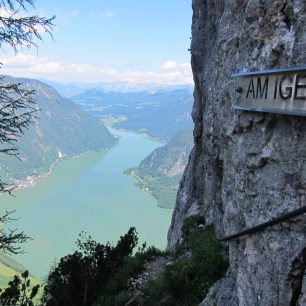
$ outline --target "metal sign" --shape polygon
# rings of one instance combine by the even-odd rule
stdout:
[[[297,67],[251,72],[243,72],[231,75],[234,77],[238,77],[238,85],[237,90],[239,96],[236,102],[232,107],[236,109],[287,114],[294,115],[306,116],[306,66],[301,67]]]

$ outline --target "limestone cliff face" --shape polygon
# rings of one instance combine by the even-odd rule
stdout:
[[[195,124],[194,133],[195,144],[182,180],[168,237],[168,247],[173,247],[179,243],[181,238],[181,227],[185,218],[191,215],[198,214],[204,215],[207,224],[214,224],[218,237],[224,237],[273,218],[281,214],[298,208],[306,204],[306,118],[290,116],[232,110],[232,105],[236,97],[236,80],[231,77],[232,72],[257,70],[271,68],[306,65],[306,0],[217,0],[193,0],[192,43],[191,47],[193,72],[195,81],[194,104],[192,115]],[[249,306],[296,305],[306,305],[306,217],[303,215],[257,233],[224,244],[229,258],[230,266],[227,276],[212,287],[202,305],[232,306],[237,305]]]

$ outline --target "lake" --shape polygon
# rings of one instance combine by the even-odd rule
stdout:
[[[15,256],[35,276],[42,280],[47,274],[52,264],[62,256],[72,252],[76,249],[75,242],[80,232],[85,231],[97,241],[104,243],[108,241],[115,242],[132,226],[136,227],[139,234],[140,242],[146,241],[150,245],[154,245],[160,248],[165,248],[167,233],[171,218],[172,211],[159,208],[155,199],[149,194],[142,191],[134,185],[133,178],[123,174],[124,170],[138,165],[140,161],[156,148],[163,144],[148,139],[136,133],[111,129],[112,133],[120,136],[119,143],[107,153],[90,152],[69,160],[61,161],[55,166],[51,175],[45,178],[39,179],[37,185],[32,188],[14,191],[15,198],[5,195],[0,202],[3,209],[16,210],[15,216],[20,219],[9,224],[13,228],[17,228],[33,238],[33,240],[24,244],[23,249],[28,253]]]

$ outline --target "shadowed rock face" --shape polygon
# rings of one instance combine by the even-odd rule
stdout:
[[[223,237],[253,226],[284,213],[298,208],[306,204],[306,118],[291,116],[233,110],[231,107],[236,98],[236,80],[230,76],[233,72],[259,70],[263,69],[306,65],[306,1],[267,0],[233,1],[193,0],[192,46],[191,44],[192,62],[195,85],[193,113],[195,145],[190,155],[189,162],[181,182],[176,205],[168,237],[168,247],[171,248],[180,243],[182,225],[186,217],[196,214],[204,215],[207,224],[214,224],[217,235]],[[213,286],[202,305],[231,306],[235,305],[266,306],[279,305],[306,305],[306,278],[305,274],[306,260],[306,215],[282,223],[255,234],[247,236],[225,244],[230,264],[227,276]]]

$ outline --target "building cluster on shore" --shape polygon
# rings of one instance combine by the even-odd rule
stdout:
[[[35,186],[37,182],[37,177],[33,176],[28,176],[24,179],[20,180],[15,180],[14,179],[13,184],[16,188],[17,189],[27,189]]]

